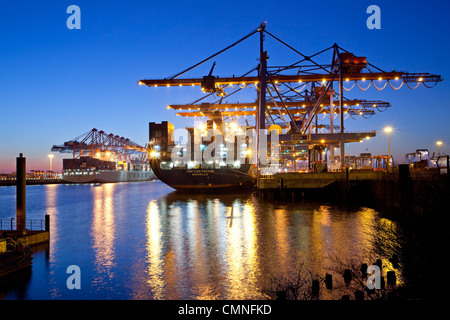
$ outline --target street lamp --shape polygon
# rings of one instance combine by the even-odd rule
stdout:
[[[52,160],[54,156],[53,154],[49,154],[48,156],[50,161],[50,170],[52,173]]]
[[[392,130],[392,128],[388,126],[389,127],[385,127],[384,130],[387,133],[388,137],[388,161],[387,168],[389,171],[390,163],[390,133]]]
[[[440,146],[442,145],[442,141],[437,141],[436,143],[438,146],[438,156],[440,156]]]

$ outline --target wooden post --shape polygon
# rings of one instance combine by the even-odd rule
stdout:
[[[16,185],[17,183],[16,192],[16,230],[24,232],[26,231],[26,159],[21,152],[20,156],[16,158]]]
[[[326,288],[330,290],[334,289],[333,288],[332,279],[332,275],[327,273],[326,276],[325,280]]]
[[[45,231],[50,232],[50,217],[47,213],[45,216]]]

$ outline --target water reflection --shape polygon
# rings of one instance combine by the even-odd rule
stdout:
[[[381,218],[377,211],[367,208],[349,209],[321,203],[295,203],[263,201],[249,194],[207,195],[188,195],[171,192],[161,182],[152,183],[85,185],[52,185],[30,188],[29,216],[37,219],[48,213],[51,217],[50,255],[42,259],[37,254],[33,263],[33,274],[27,289],[27,298],[136,299],[264,299],[261,290],[270,287],[272,278],[282,276],[296,276],[301,264],[323,278],[327,271],[337,280],[343,277],[336,271],[347,261],[372,264],[375,258],[383,258],[384,271],[394,268],[388,259],[394,252],[400,254],[397,225],[390,220]],[[66,267],[73,264],[80,265],[83,276],[82,291],[76,292],[66,288]],[[3,196],[12,199],[2,212],[14,211],[13,191],[3,189],[9,192]],[[328,293],[321,298],[341,298]],[[401,284],[402,275],[397,271],[397,278]]]
[[[152,297],[156,299],[261,299],[261,290],[269,285],[271,277],[296,273],[301,263],[321,276],[336,269],[334,265],[337,261],[352,261],[365,262],[367,252],[373,252],[376,245],[377,225],[377,213],[373,210],[364,208],[356,211],[340,210],[329,206],[309,204],[267,204],[249,195],[235,196],[185,195],[174,192],[159,199],[150,201],[147,210],[147,281]]]
[[[94,260],[94,264],[97,272],[93,279],[94,284],[102,287],[108,283],[108,280],[112,279],[116,276],[115,271],[116,260],[115,251],[115,235],[116,231],[114,205],[114,192],[115,184],[111,183],[109,184],[104,184],[100,186],[92,188],[93,196],[93,212],[91,230],[92,238],[93,240],[92,247],[95,253]]]
[[[52,231],[52,236],[50,239],[50,243],[52,247],[57,247],[58,239],[59,237],[57,225],[58,225],[58,208],[57,204],[58,192],[58,185],[45,185],[45,214],[47,214],[51,217],[50,222],[50,228],[53,232]],[[54,256],[51,257],[54,258]]]
[[[147,221],[146,225],[147,233],[147,258],[148,268],[147,266],[148,278],[147,283],[148,283],[155,299],[162,299],[163,297],[164,286],[165,286],[163,265],[164,261],[163,252],[161,216],[156,200],[151,200],[147,209]]]

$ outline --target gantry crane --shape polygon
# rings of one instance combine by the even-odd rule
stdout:
[[[317,143],[323,141],[338,145],[340,149],[340,166],[344,168],[345,142],[360,141],[362,137],[371,137],[376,135],[375,131],[360,133],[344,132],[344,120],[349,116],[359,116],[368,117],[374,114],[374,110],[382,111],[390,107],[389,103],[380,101],[350,100],[344,98],[344,91],[349,91],[356,86],[365,92],[372,84],[377,90],[383,90],[387,85],[396,90],[400,89],[404,84],[413,90],[421,84],[427,87],[432,87],[442,80],[441,76],[427,73],[411,73],[400,71],[385,71],[373,65],[364,57],[357,56],[335,44],[328,48],[311,55],[307,55],[297,50],[268,31],[264,23],[242,38],[216,53],[188,68],[170,77],[162,79],[140,79],[137,84],[152,87],[191,86],[201,86],[205,96],[188,105],[169,105],[168,109],[182,110],[176,115],[194,117],[206,116],[219,112],[225,117],[254,117],[258,132],[273,124],[277,124],[290,130],[280,140],[305,143]],[[259,33],[259,65],[241,76],[223,77],[213,75],[214,63],[208,75],[198,78],[179,78],[184,74],[201,65],[258,33]],[[268,55],[264,48],[265,34],[299,55],[299,60],[289,65],[281,66],[267,66]],[[229,97],[243,89],[251,87],[257,89],[256,101],[248,103],[223,103],[224,97]],[[320,115],[329,118],[328,133],[318,133],[318,121]],[[328,54],[328,63],[318,62],[320,58]],[[217,101],[198,103],[212,97]],[[336,117],[340,118],[338,126],[333,123]]]
[[[130,155],[137,154],[141,161],[145,161],[148,153],[148,149],[126,138],[110,133],[103,132],[105,131],[94,128],[93,129],[71,140],[66,142],[62,145],[54,145],[51,149],[51,151],[65,153],[72,153],[74,159],[84,156],[98,158],[106,153],[113,154],[121,160],[127,161],[131,161]]]

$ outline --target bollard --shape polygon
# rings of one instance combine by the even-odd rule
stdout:
[[[362,278],[363,278],[367,277],[367,273],[368,265],[365,263],[364,262],[361,266],[360,271],[361,269],[362,274]]]
[[[332,279],[332,275],[327,273],[325,279],[326,288],[330,290],[334,289],[333,288]]]
[[[16,230],[24,232],[26,231],[26,159],[21,152],[19,156],[16,159],[16,183],[17,187],[16,188]]]
[[[380,273],[382,269],[382,260],[381,259],[377,259],[375,263],[375,265],[377,265],[380,269]]]
[[[355,293],[355,300],[364,300],[364,292],[361,290],[356,290]]]
[[[345,269],[344,272],[344,276],[343,274],[344,280],[344,281],[346,284],[350,283],[351,279],[352,279],[351,270],[349,269]]]
[[[395,271],[388,271],[387,274],[387,283],[391,285],[395,285],[396,283],[396,278]]]
[[[312,283],[312,295],[314,296],[318,296],[320,291],[320,285],[319,280],[313,280]]]

